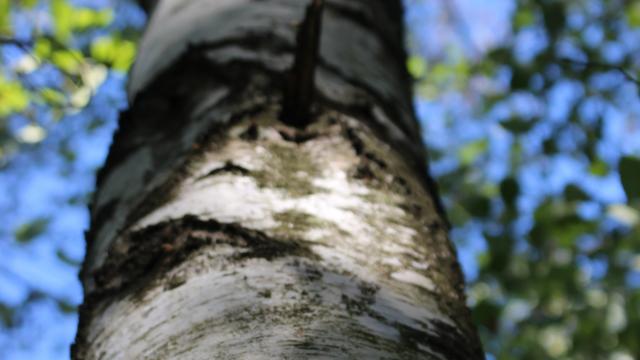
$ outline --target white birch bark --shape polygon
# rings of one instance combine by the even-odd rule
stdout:
[[[129,91],[132,108],[122,115],[107,163],[99,174],[82,276],[86,298],[80,313],[79,331],[72,353],[75,359],[301,359],[313,358],[358,359],[481,359],[482,352],[464,302],[463,281],[436,193],[428,177],[419,128],[412,112],[408,78],[404,70],[400,4],[389,0],[332,0],[326,4],[319,65],[316,75],[317,101],[311,125],[305,129],[290,128],[278,120],[283,75],[291,66],[296,22],[301,19],[306,2],[295,0],[163,0],[156,5],[131,76]]]

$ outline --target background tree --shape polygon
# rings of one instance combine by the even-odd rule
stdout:
[[[405,1],[411,56],[407,65],[417,81],[416,107],[432,157],[432,171],[440,184],[467,279],[471,281],[469,296],[490,358],[604,358],[629,359],[638,356],[638,212],[636,183],[639,148],[637,90],[639,6],[631,1],[424,1]],[[0,95],[2,156],[3,168],[0,177],[2,211],[0,233],[0,304],[7,326],[0,334],[2,356],[10,358],[64,358],[75,328],[75,315],[57,312],[57,307],[68,312],[82,300],[74,269],[83,254],[81,229],[87,221],[83,203],[93,184],[91,172],[101,164],[119,108],[125,108],[122,71],[112,69],[117,57],[120,69],[128,67],[144,15],[127,1],[5,1],[0,1],[1,36],[33,42],[17,46],[3,42]],[[70,77],[59,63],[70,57],[59,55],[74,48],[82,60],[72,70],[98,69],[93,77]],[[85,104],[87,90],[76,96],[79,107],[68,106],[64,95],[79,93],[84,79],[94,78],[91,101]],[[87,13],[98,12],[111,13],[105,28],[88,21]],[[34,53],[47,49],[52,36],[65,40],[42,53],[36,67],[24,48]],[[37,93],[44,88],[54,88],[61,96],[53,94],[47,102]],[[100,46],[90,45],[91,39],[99,39]],[[71,8],[74,16],[60,16]]]

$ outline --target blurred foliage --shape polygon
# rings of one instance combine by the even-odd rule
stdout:
[[[139,29],[116,26],[114,22],[114,7],[112,3],[103,1],[87,2],[64,0],[0,0],[0,44],[3,54],[0,76],[0,166],[6,166],[14,154],[22,148],[43,141],[45,136],[27,136],[45,127],[42,118],[55,122],[70,114],[76,113],[85,108],[110,71],[126,72],[134,60]],[[25,129],[12,129],[7,118],[11,116],[19,115],[28,122]],[[26,138],[17,133],[25,132]]]
[[[482,24],[465,14],[465,1],[417,1],[409,4],[425,7],[424,13],[435,13],[433,19],[447,19],[437,35],[456,33],[444,47],[436,48],[419,34],[426,19],[408,19],[414,34],[411,40],[413,54],[407,67],[416,80],[418,110],[423,120],[437,178],[454,228],[453,236],[462,254],[473,249],[476,265],[468,289],[470,304],[489,356],[498,359],[605,359],[628,360],[640,358],[640,141],[640,1],[551,0],[518,0],[510,4],[510,26],[494,42],[482,41]]]
[[[468,298],[490,359],[605,359],[628,360],[640,357],[640,105],[640,2],[617,0],[492,0],[484,3],[473,0],[406,0],[412,53],[406,66],[416,82],[416,103],[432,158],[432,169],[440,185],[469,282]],[[60,160],[59,174],[70,179],[81,156],[74,141],[98,130],[107,120],[88,111],[104,83],[116,74],[125,74],[134,59],[140,26],[124,21],[123,0],[0,0],[0,175],[16,170],[19,157],[41,147]],[[0,249],[9,240],[19,251],[31,251],[50,239],[59,214],[51,213],[13,221],[9,229],[0,229]],[[0,322],[6,327],[17,327],[32,304],[48,300],[60,313],[73,313],[75,304],[60,294],[33,287],[17,304],[0,299]],[[80,259],[61,246],[52,249],[54,259],[76,271]],[[73,193],[59,201],[72,209],[86,206],[87,193]],[[53,142],[58,127],[81,118],[85,122],[81,131],[69,130]],[[8,266],[0,260],[0,281],[9,277],[15,282],[28,282]]]
[[[45,232],[50,220],[46,218],[37,218],[21,225],[15,230],[14,235],[16,241],[20,243],[26,243],[33,240],[40,235]]]
[[[96,167],[102,161],[119,110],[125,105],[123,87],[126,73],[134,60],[138,38],[145,19],[143,12],[132,2],[125,0],[0,0],[0,192],[4,194],[0,199],[0,352],[0,358],[66,358],[77,320],[75,311],[81,296],[76,274],[84,251],[82,231],[86,223],[86,207]]]

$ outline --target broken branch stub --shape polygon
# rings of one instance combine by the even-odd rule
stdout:
[[[324,0],[314,0],[307,6],[304,19],[299,27],[296,38],[296,45],[294,62],[292,68],[285,77],[282,110],[280,117],[282,121],[290,125],[302,128],[309,124],[315,89],[314,80],[320,42],[322,13]]]

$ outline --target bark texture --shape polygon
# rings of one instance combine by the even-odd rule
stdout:
[[[287,73],[293,63],[297,24],[302,19],[307,2],[296,0],[165,0],[144,2],[153,13],[130,78],[131,108],[122,115],[105,167],[99,172],[85,259],[81,275],[85,290],[77,339],[72,351],[74,359],[282,359],[325,358],[400,359],[480,359],[484,357],[464,301],[463,280],[435,189],[429,178],[419,128],[412,111],[409,79],[405,71],[400,3],[392,0],[338,0],[326,1],[316,79],[316,101],[308,128],[289,127],[278,119]]]

